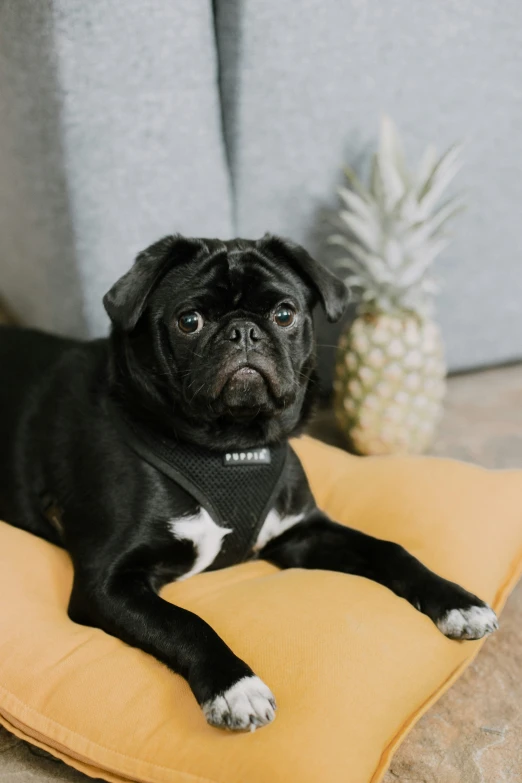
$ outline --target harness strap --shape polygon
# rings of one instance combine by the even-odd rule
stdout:
[[[117,408],[114,414],[115,422],[122,436],[131,449],[141,458],[188,492],[208,513],[216,524],[232,529],[232,533],[224,537],[222,548],[209,570],[214,570],[236,564],[249,558],[261,527],[273,505],[284,479],[289,447],[287,443],[253,449],[224,451],[213,451],[182,441],[154,434],[137,423],[129,421]]]

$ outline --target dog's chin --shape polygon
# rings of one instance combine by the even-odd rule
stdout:
[[[263,375],[256,369],[249,367],[242,367],[232,374],[223,387],[220,397],[220,401],[223,412],[232,418],[252,418],[260,413],[269,414],[274,412],[275,407],[269,387]]]

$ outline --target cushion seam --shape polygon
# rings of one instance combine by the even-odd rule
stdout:
[[[169,772],[175,772],[189,779],[198,783],[220,783],[214,780],[168,766],[160,765],[127,754],[107,747],[78,733],[78,732],[39,712],[34,708],[27,704],[10,691],[0,684],[0,689],[15,702],[28,712],[46,720],[61,730],[104,751],[114,754],[135,764],[137,763],[148,764],[153,769]],[[96,761],[87,759],[84,763],[91,765],[103,771],[103,769]],[[121,775],[119,771],[106,770],[112,774]],[[9,715],[5,715],[5,719],[9,722]],[[23,724],[24,722],[17,717],[13,716]],[[30,734],[27,735],[30,743]],[[49,747],[52,753],[52,744]],[[48,740],[52,738],[44,737]],[[82,762],[82,758],[77,760]],[[1,707],[0,711],[3,714]]]

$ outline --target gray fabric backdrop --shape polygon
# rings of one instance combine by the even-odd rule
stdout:
[[[140,248],[164,234],[179,230],[189,234],[230,236],[233,232],[228,176],[221,125],[213,19],[210,0],[126,0],[120,3],[97,0],[1,0],[0,5],[0,289],[15,311],[32,323],[72,334],[99,334],[108,328],[100,297],[121,273],[127,269]]]
[[[336,203],[334,192],[344,160],[363,168],[374,146],[381,111],[390,111],[402,131],[407,152],[414,161],[428,142],[435,141],[441,150],[456,139],[467,139],[465,165],[457,185],[466,192],[468,209],[455,226],[455,242],[438,264],[444,287],[438,307],[453,370],[522,357],[522,132],[522,4],[517,0],[494,4],[486,0],[388,0],[293,0],[127,0],[122,4],[99,0],[0,0],[0,289],[18,314],[37,325],[70,333],[100,334],[108,328],[100,297],[142,246],[164,233],[177,230],[190,234],[258,236],[268,229],[291,236],[323,257],[324,212]],[[320,341],[332,345],[337,334],[320,326]],[[326,348],[321,361],[325,375],[332,357]]]
[[[444,286],[438,305],[452,369],[457,369],[522,357],[522,42],[522,4],[517,0],[493,3],[488,0],[387,0],[305,0],[294,2],[218,2],[218,20],[227,138],[231,159],[238,234],[256,236],[267,229],[289,235],[323,255],[323,211],[335,203],[333,196],[343,161],[363,167],[375,142],[381,111],[389,111],[401,129],[407,153],[415,161],[427,143],[435,142],[440,151],[455,140],[466,139],[465,166],[458,178],[458,188],[465,191],[468,209],[455,225],[455,242],[439,261],[438,270]],[[332,332],[321,330],[324,342],[332,342]]]

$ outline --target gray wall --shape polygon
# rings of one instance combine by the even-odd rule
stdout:
[[[15,312],[36,325],[74,334],[104,332],[107,325],[100,297],[143,246],[164,233],[178,230],[189,234],[258,236],[268,230],[288,235],[324,256],[324,211],[336,204],[334,192],[344,160],[363,168],[375,143],[380,113],[388,110],[398,123],[412,161],[431,140],[442,149],[456,139],[467,139],[466,165],[458,181],[470,207],[455,227],[456,240],[437,265],[444,287],[438,305],[452,369],[522,358],[522,2],[515,0],[494,3],[489,0],[300,0],[127,0],[122,4],[97,0],[0,0],[0,288]],[[320,342],[332,345],[337,334],[320,325]],[[331,358],[326,348],[322,358],[325,374]]]
[[[77,334],[105,332],[108,323],[100,301],[103,294],[130,265],[137,251],[164,234],[174,232],[227,236],[233,233],[228,171],[226,167],[217,81],[217,66],[211,0],[126,0],[122,3],[97,0],[0,0],[0,290],[16,313],[28,322],[54,330]]]
[[[239,234],[253,237],[268,229],[292,236],[322,255],[322,212],[336,202],[332,197],[343,161],[363,164],[375,142],[381,111],[389,111],[401,129],[407,152],[415,162],[425,145],[434,141],[441,150],[457,139],[466,139],[465,164],[457,186],[466,192],[468,209],[455,226],[455,242],[439,261],[438,272],[445,286],[439,300],[439,314],[446,340],[450,367],[457,369],[522,357],[522,2],[517,0],[494,3],[489,0],[400,0],[303,0],[299,2],[220,2],[219,7],[223,85]],[[332,333],[323,330],[323,342],[332,342]]]

